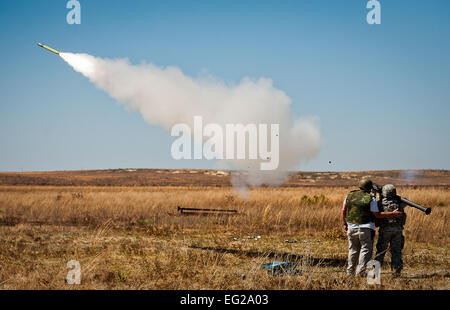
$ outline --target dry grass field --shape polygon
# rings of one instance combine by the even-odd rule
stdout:
[[[449,254],[450,227],[447,221],[450,197],[448,186],[448,172],[439,172],[439,181],[433,187],[431,181],[421,185],[405,186],[398,189],[399,194],[415,202],[434,208],[430,216],[412,208],[407,208],[406,242],[404,252],[404,273],[400,279],[390,277],[389,263],[382,267],[381,286],[368,284],[365,278],[346,278],[345,273],[347,250],[347,240],[341,224],[340,211],[342,202],[350,187],[346,186],[286,186],[278,188],[252,188],[248,200],[241,199],[226,183],[197,186],[102,186],[8,185],[3,175],[3,183],[0,187],[0,289],[450,289]],[[300,274],[271,275],[261,268],[261,264],[278,260],[298,262]],[[81,265],[82,280],[80,286],[65,283],[69,260],[78,260]],[[188,208],[211,208],[237,210],[238,214],[180,214],[177,206]],[[391,261],[389,253],[385,260]]]

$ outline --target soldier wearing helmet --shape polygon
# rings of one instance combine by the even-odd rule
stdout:
[[[344,201],[342,212],[342,216],[344,223],[344,227],[347,232],[349,247],[347,274],[351,276],[354,275],[364,275],[367,262],[371,259],[373,246],[374,226],[372,212],[378,212],[377,203],[375,199],[370,193],[372,189],[372,181],[368,179],[362,179],[359,184],[359,189],[353,190],[347,195]]]
[[[385,254],[388,249],[389,244],[390,246],[391,258],[391,268],[394,272],[393,277],[399,277],[403,267],[402,256],[402,251],[404,244],[403,227],[406,220],[406,215],[404,211],[405,204],[400,201],[397,195],[395,186],[391,184],[387,184],[382,187],[382,198],[378,203],[378,207],[381,213],[395,212],[400,216],[394,217],[377,217],[376,224],[379,228],[379,234],[376,247],[377,251],[374,259],[379,261],[382,266]]]
[[[375,228],[374,221],[375,217],[392,217],[397,215],[393,212],[386,212],[380,213],[376,199],[371,193],[373,186],[371,179],[363,178],[359,184],[359,189],[353,190],[345,198],[342,210],[342,218],[344,223],[344,227],[347,232],[349,248],[347,274],[351,276],[354,275],[364,275],[367,262],[372,258],[373,244],[373,240],[375,233]]]

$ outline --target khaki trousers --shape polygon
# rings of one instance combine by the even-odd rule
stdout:
[[[369,228],[349,228],[347,233],[348,237],[349,247],[348,261],[347,274],[350,275],[359,275],[363,275],[365,272],[367,262],[371,260],[373,248],[373,230]]]

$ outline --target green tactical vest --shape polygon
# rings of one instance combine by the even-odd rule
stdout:
[[[346,201],[346,221],[350,223],[357,224],[365,224],[370,222],[373,220],[373,216],[370,210],[370,203],[372,196],[368,193],[361,190],[352,190],[348,195]]]

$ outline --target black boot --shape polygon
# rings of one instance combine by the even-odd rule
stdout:
[[[393,278],[397,278],[401,277],[401,268],[396,268],[393,273],[392,276]]]

